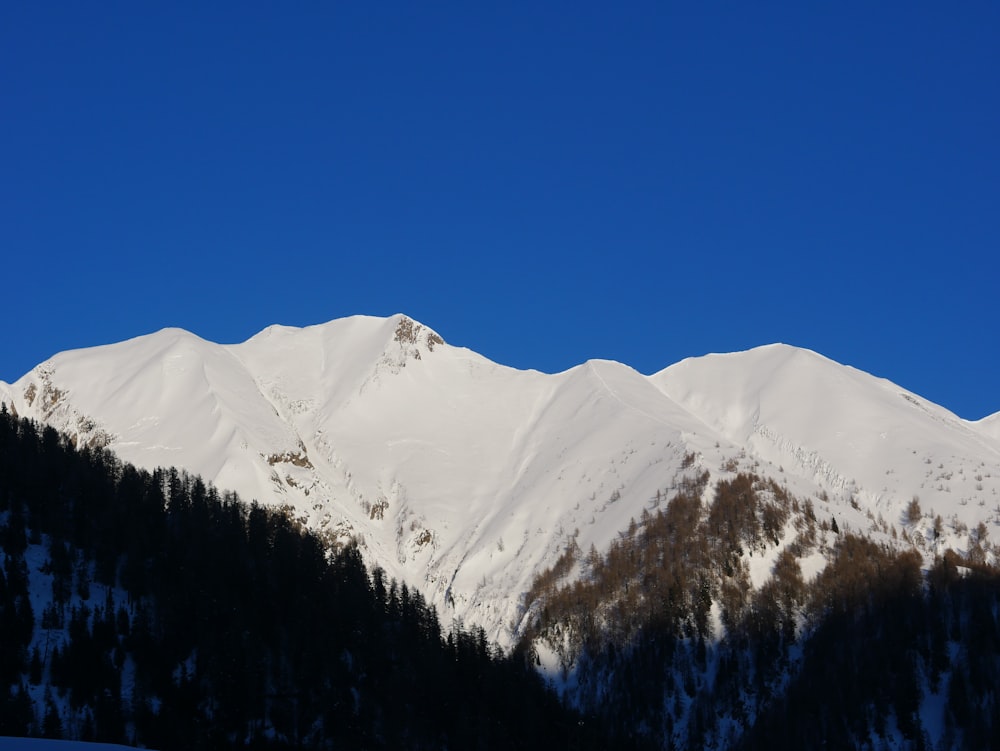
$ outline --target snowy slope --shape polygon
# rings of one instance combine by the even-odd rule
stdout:
[[[968,526],[988,518],[1000,519],[996,509],[1000,503],[1000,442],[987,421],[968,422],[890,382],[839,364],[811,351],[778,344],[739,353],[710,355],[682,361],[652,376],[652,381],[668,396],[680,403],[729,440],[746,447],[747,453],[781,466],[787,474],[807,480],[832,495],[848,497],[892,523],[900,523],[910,499],[917,497],[925,514],[953,515]]]
[[[520,596],[573,538],[584,552],[592,544],[602,548],[684,473],[704,467],[717,476],[737,465],[770,474],[804,495],[827,492],[845,521],[861,527],[867,511],[895,518],[915,493],[925,509],[969,524],[992,518],[1000,473],[1000,445],[995,420],[971,424],[899,388],[801,349],[776,345],[742,353],[687,360],[648,378],[619,363],[595,360],[554,376],[504,367],[463,348],[450,347],[432,330],[399,315],[390,318],[352,317],[302,329],[274,326],[238,345],[217,345],[175,328],[113,345],[59,354],[10,385],[0,383],[0,398],[21,414],[49,422],[84,443],[105,444],[140,467],[180,466],[248,499],[290,505],[301,519],[332,536],[356,535],[368,560],[421,589],[446,620],[454,615],[486,627],[490,636],[508,644],[521,616]]]
[[[133,747],[112,744],[54,740],[34,738],[6,737],[0,737],[0,749],[7,751],[125,751]]]
[[[981,432],[990,436],[1000,442],[1000,411],[971,424]]]

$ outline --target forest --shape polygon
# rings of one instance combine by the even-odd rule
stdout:
[[[244,502],[174,468],[147,472],[122,463],[106,450],[78,448],[54,430],[0,411],[0,734],[121,743],[159,749],[259,748],[458,749],[608,748],[599,723],[563,705],[523,660],[501,655],[481,630],[443,627],[419,593],[366,568],[355,546],[333,549],[281,511]]]
[[[813,501],[797,499],[772,480],[741,472],[708,488],[708,474],[682,479],[667,503],[635,520],[606,551],[580,551],[570,544],[556,565],[540,575],[524,601],[533,618],[516,651],[529,663],[540,664],[543,650],[556,655],[573,705],[594,713],[610,727],[615,743],[670,749],[787,749],[820,748],[969,749],[1000,748],[1000,572],[973,549],[965,558],[950,550],[927,566],[916,549],[883,544],[838,528],[835,518],[822,518]],[[773,559],[768,580],[754,587],[747,564],[753,556]],[[827,563],[813,578],[803,576],[803,563],[820,555]]]

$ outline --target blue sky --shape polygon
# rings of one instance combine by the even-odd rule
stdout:
[[[57,351],[115,341],[176,325],[218,342],[239,342],[271,323],[306,325],[348,315],[407,313],[459,344],[507,365],[557,372],[591,358],[616,359],[649,374],[684,357],[784,341],[885,377],[972,420],[1000,410],[997,297],[1000,227],[1000,3],[973,1],[959,4],[899,3],[464,3],[6,3],[0,11],[0,239],[6,310],[0,379],[11,381]]]

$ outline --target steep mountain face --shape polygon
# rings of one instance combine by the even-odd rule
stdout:
[[[73,435],[78,445],[105,445],[139,467],[179,466],[247,499],[290,506],[302,521],[334,538],[356,537],[368,562],[417,587],[442,615],[485,626],[490,637],[510,645],[526,624],[522,597],[539,573],[553,565],[568,544],[600,550],[693,471],[708,471],[712,482],[749,468],[805,497],[821,499],[840,526],[888,539],[905,522],[928,556],[946,544],[964,550],[975,525],[1000,523],[1000,415],[972,424],[892,384],[805,351],[781,345],[687,360],[647,377],[617,362],[593,361],[555,375],[506,368],[463,348],[451,347],[435,332],[401,315],[386,318],[355,317],[306,328],[270,327],[242,344],[217,345],[175,328],[116,344],[58,354],[11,385],[0,383],[0,399],[13,410]],[[907,517],[916,495],[921,518]],[[937,515],[946,524],[933,533]]]

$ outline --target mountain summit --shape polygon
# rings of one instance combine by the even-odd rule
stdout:
[[[928,531],[927,555],[945,544],[965,548],[970,527],[1000,520],[1000,414],[973,424],[889,382],[787,344],[685,360],[648,377],[616,362],[592,361],[555,375],[506,368],[464,348],[452,347],[435,331],[401,314],[386,318],[358,316],[303,328],[272,326],[240,344],[218,345],[179,329],[167,329],[121,343],[60,353],[11,384],[0,383],[0,399],[15,413],[51,424],[82,445],[107,447],[140,467],[178,466],[260,503],[287,505],[302,522],[336,539],[357,538],[367,560],[419,588],[440,613],[483,625],[491,636],[509,645],[520,631],[525,614],[521,596],[569,545],[602,550],[624,529],[693,471],[706,471],[713,480],[751,469],[825,505],[821,512],[846,527],[888,536],[917,498],[924,515],[910,531]],[[938,515],[951,522],[944,535],[928,533]]]

